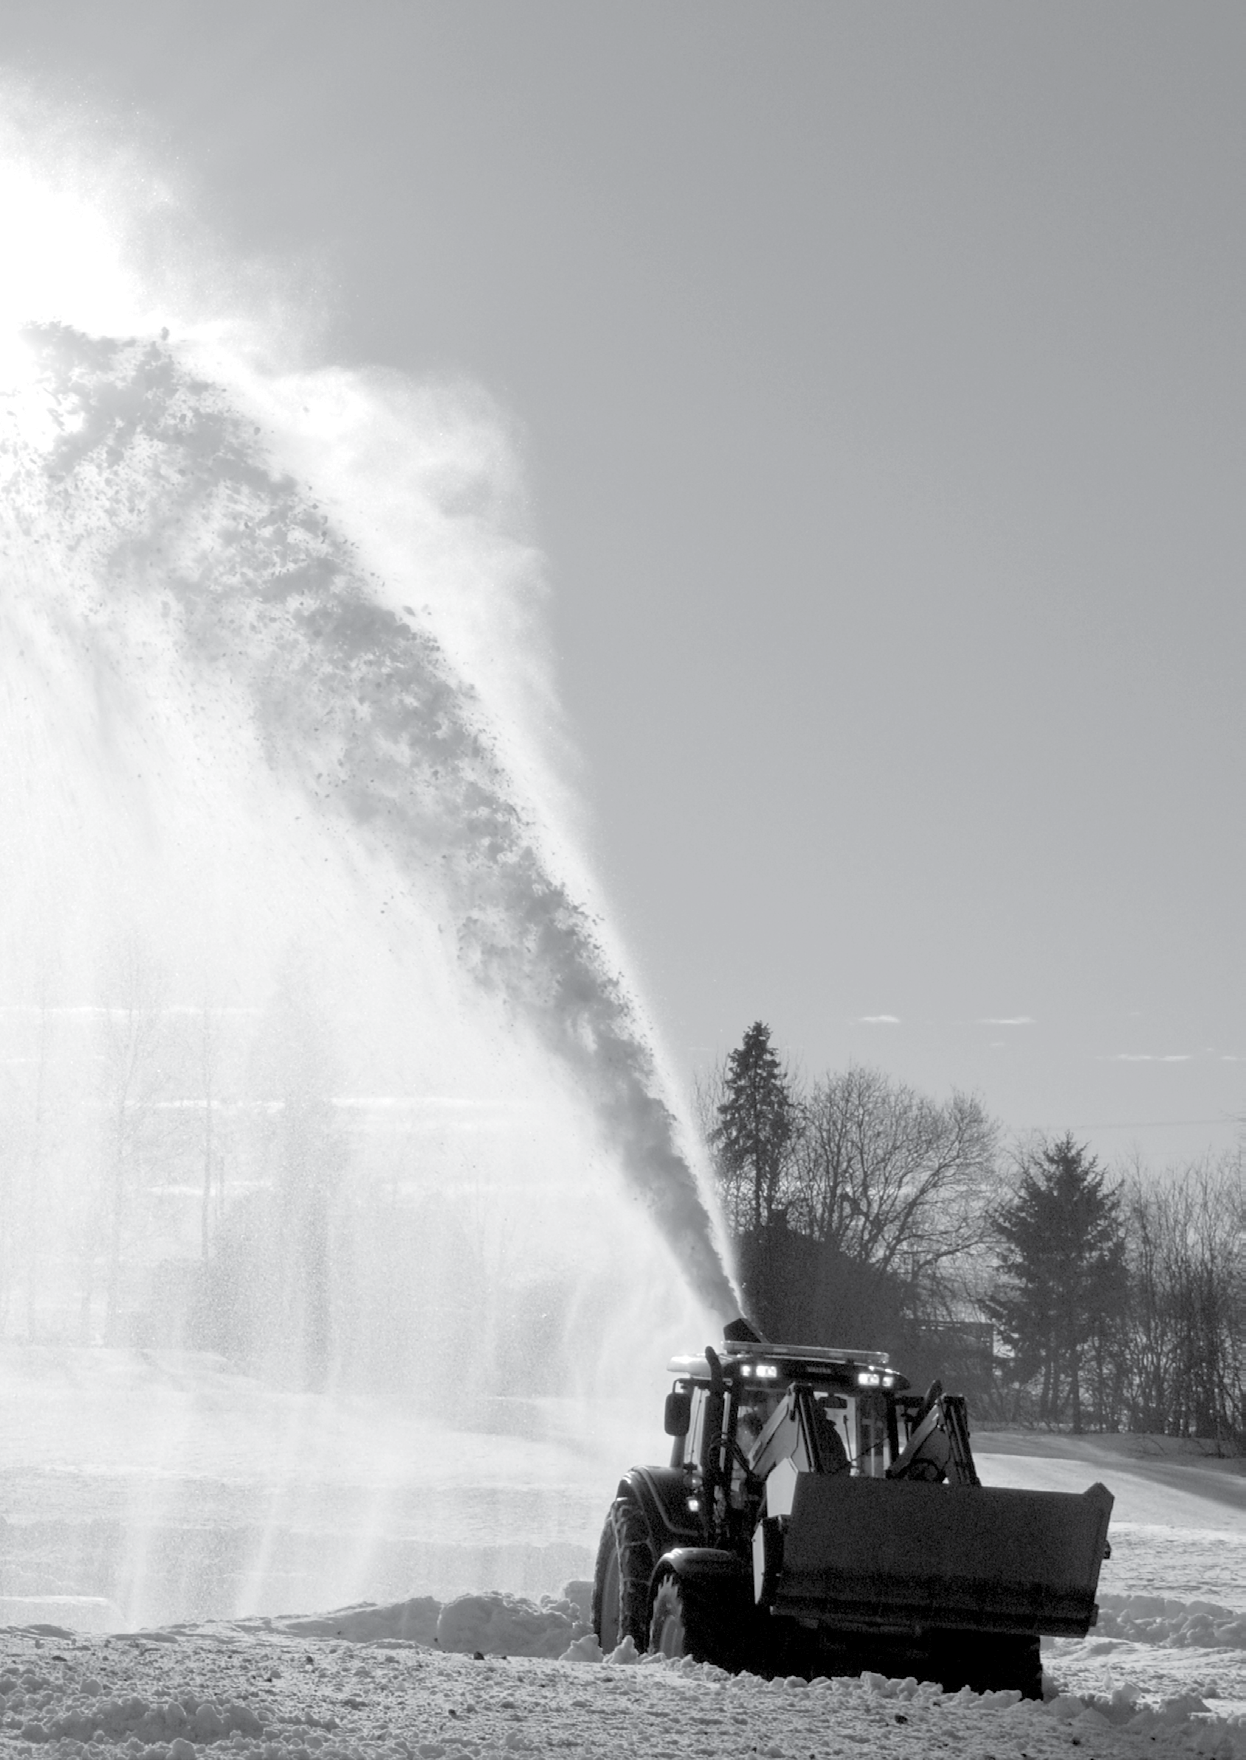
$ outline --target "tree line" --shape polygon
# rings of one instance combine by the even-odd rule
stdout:
[[[0,1335],[109,1345],[200,1345],[227,1350],[248,1329],[275,1341],[297,1380],[319,1386],[327,1374],[331,1344],[330,1218],[347,1145],[331,1109],[332,1059],[314,995],[297,962],[288,961],[265,1013],[227,1009],[207,997],[194,1007],[171,1001],[169,974],[139,937],[130,934],[110,945],[100,976],[100,1002],[84,1008],[57,1004],[51,978],[21,1014],[22,1057],[6,1058],[0,1077]]]
[[[938,1101],[875,1069],[856,1066],[804,1085],[783,1066],[764,1023],[754,1022],[700,1095],[701,1118],[746,1300],[767,1335],[792,1341],[887,1348],[914,1381],[938,1376],[966,1387],[979,1410],[1006,1421],[1211,1438],[1221,1447],[1246,1448],[1246,1212],[1242,1152],[1153,1179],[1140,1167],[1113,1174],[1070,1135],[1011,1146],[977,1098],[957,1091]]]
[[[423,1404],[430,1374],[452,1373],[462,1399],[563,1392],[582,1375],[636,1297],[625,1262],[612,1270],[580,1264],[573,1241],[544,1238],[563,1201],[554,1187],[532,1191],[522,1162],[512,1190],[498,1190],[512,1168],[507,1146],[479,1145],[457,1126],[428,1128],[429,1115],[351,1103],[351,1072],[370,1067],[351,1039],[359,1031],[313,950],[291,947],[274,964],[266,994],[250,1007],[171,967],[137,930],[104,946],[90,1002],[83,1002],[53,959],[40,962],[0,1012],[0,1343],[208,1351],[281,1386],[316,1389],[340,1383],[356,1392]]]

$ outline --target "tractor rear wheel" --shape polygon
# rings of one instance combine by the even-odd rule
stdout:
[[[650,1618],[649,1593],[655,1558],[648,1526],[637,1504],[629,1497],[620,1497],[612,1504],[602,1532],[594,1576],[592,1623],[603,1651],[608,1654],[627,1637],[631,1637],[638,1651],[644,1651],[648,1637]]]

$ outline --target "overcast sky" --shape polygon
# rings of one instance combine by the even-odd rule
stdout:
[[[129,138],[179,181],[228,260],[266,260],[325,309],[321,358],[475,378],[513,414],[521,434],[537,536],[549,559],[559,676],[594,828],[594,857],[670,1045],[688,1072],[724,1054],[759,1016],[806,1076],[862,1059],[928,1089],[972,1088],[1015,1130],[1070,1128],[1110,1156],[1137,1144],[1156,1162],[1235,1142],[1246,1095],[1242,655],[1246,434],[1246,14],[1239,5],[860,5],[661,0],[496,3],[8,0],[0,11],[0,61],[111,140]]]

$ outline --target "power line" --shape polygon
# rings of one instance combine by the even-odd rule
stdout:
[[[1067,1125],[1060,1128],[1076,1131],[1127,1129],[1148,1129],[1177,1128],[1214,1125],[1242,1126],[1246,1120],[1236,1115],[1222,1115],[1215,1118],[1172,1120],[1129,1121],[1112,1123],[1086,1123]],[[1039,1127],[1045,1129],[1056,1127]]]

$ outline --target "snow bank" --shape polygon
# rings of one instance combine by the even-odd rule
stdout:
[[[388,1605],[361,1603],[321,1616],[283,1619],[277,1622],[281,1629],[294,1635],[343,1639],[352,1642],[407,1641],[430,1645],[436,1642],[442,1603],[430,1596],[423,1596]]]
[[[291,1634],[356,1642],[411,1641],[458,1653],[559,1658],[576,1646],[569,1660],[603,1660],[600,1651],[582,1642],[587,1634],[592,1586],[578,1580],[567,1584],[560,1597],[542,1596],[537,1601],[497,1591],[461,1595],[444,1604],[426,1595],[387,1605],[359,1604],[316,1617],[286,1618],[270,1623]],[[1110,1639],[1176,1648],[1246,1650],[1246,1614],[1208,1600],[1100,1593],[1100,1616],[1090,1641]],[[612,1660],[631,1660],[620,1652]]]
[[[1174,1647],[1246,1649],[1246,1614],[1200,1598],[1187,1602],[1159,1596],[1099,1594],[1100,1613],[1094,1635]]]
[[[55,1627],[100,1634],[119,1629],[124,1623],[121,1610],[115,1602],[103,1596],[50,1594],[39,1596],[0,1596],[0,1626],[11,1625],[30,1626],[44,1624]]]
[[[443,1606],[436,1626],[436,1640],[441,1650],[480,1656],[490,1655],[559,1658],[575,1642],[589,1635],[587,1626],[580,1617],[579,1608],[566,1599],[542,1598],[540,1604],[499,1592],[463,1595]]]
[[[445,1603],[427,1595],[389,1604],[359,1603],[322,1615],[245,1620],[240,1625],[306,1638],[336,1639],[357,1644],[416,1644],[437,1647],[449,1653],[483,1656],[519,1656],[588,1661],[602,1661],[602,1653],[588,1626],[592,1585],[579,1579],[566,1583],[561,1597],[543,1596],[536,1601],[499,1591],[463,1594]]]

